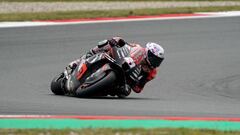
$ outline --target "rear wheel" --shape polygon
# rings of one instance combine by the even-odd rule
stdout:
[[[116,79],[116,75],[113,71],[109,71],[111,72],[106,73],[106,75],[100,79],[100,80],[88,87],[81,89],[77,89],[76,94],[79,97],[86,97],[95,96],[93,95],[97,93],[101,93],[101,91],[103,91],[107,89],[109,89],[109,87],[113,85]]]
[[[51,85],[51,91],[56,95],[64,95],[64,90],[62,88],[62,82],[64,78],[64,74],[62,73],[58,75],[52,80]]]

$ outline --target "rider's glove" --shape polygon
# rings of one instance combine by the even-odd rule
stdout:
[[[115,46],[119,47],[123,47],[126,43],[123,39],[119,39],[117,42],[116,39],[111,39],[109,40],[108,41],[108,42],[111,47]]]
[[[127,43],[122,39],[119,39],[118,44],[121,48],[123,46]]]
[[[108,42],[111,47],[116,46],[118,46],[118,42],[114,39],[110,39],[109,41],[108,39]]]

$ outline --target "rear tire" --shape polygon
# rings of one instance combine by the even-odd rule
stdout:
[[[56,95],[64,95],[65,94],[63,89],[62,88],[62,82],[64,78],[64,76],[62,72],[61,74],[60,74],[55,77],[54,78],[51,83],[51,91]]]
[[[113,85],[116,80],[116,74],[112,71],[111,71],[107,73],[107,75],[100,80],[94,84],[86,88],[82,89],[77,89],[76,94],[77,97],[89,97],[94,96],[94,94],[98,93],[102,93],[100,92],[105,90],[104,89],[108,88]]]

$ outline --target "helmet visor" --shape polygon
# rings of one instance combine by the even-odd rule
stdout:
[[[150,66],[154,68],[159,67],[162,62],[164,58],[160,58],[156,56],[150,51],[148,51],[148,59]]]

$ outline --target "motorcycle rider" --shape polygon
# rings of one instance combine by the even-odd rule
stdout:
[[[134,66],[130,69],[127,72],[127,84],[119,89],[120,94],[123,98],[127,96],[131,93],[131,89],[132,90],[137,93],[140,93],[143,89],[146,83],[155,78],[155,77],[157,73],[157,69],[160,65],[164,59],[164,50],[159,44],[151,42],[147,43],[145,48],[140,46],[141,45],[132,43],[130,44],[126,42],[120,37],[114,37],[108,40],[104,40],[99,42],[98,45],[91,49],[86,53],[86,58],[90,57],[100,52],[105,52],[111,55],[111,47],[116,46],[123,47],[121,46],[127,45],[130,50],[130,55],[132,59]],[[69,64],[67,68],[70,69],[74,69],[79,61],[81,59],[77,59]]]

